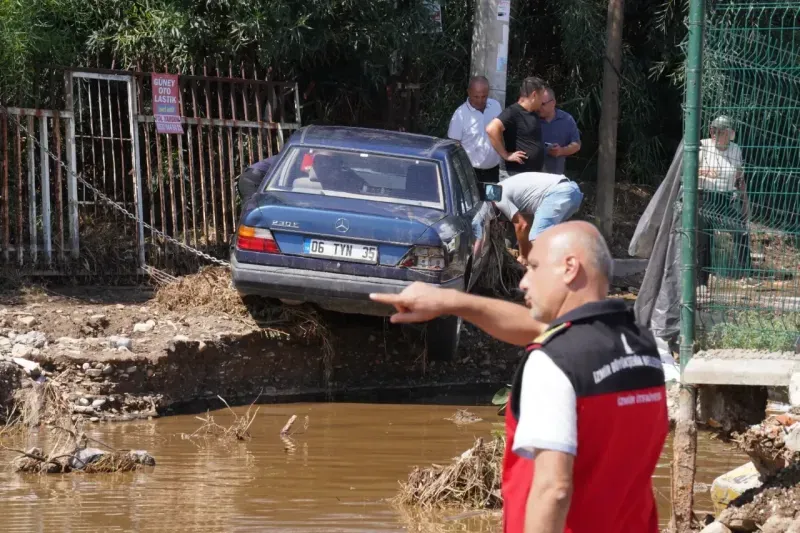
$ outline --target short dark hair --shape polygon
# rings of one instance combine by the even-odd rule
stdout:
[[[520,87],[520,97],[527,97],[534,92],[540,91],[544,89],[545,85],[544,81],[540,78],[531,76],[524,79]]]

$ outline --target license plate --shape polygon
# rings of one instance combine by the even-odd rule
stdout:
[[[317,239],[304,239],[304,254],[313,256],[354,262],[377,263],[378,255],[378,250],[376,246],[340,242]]]

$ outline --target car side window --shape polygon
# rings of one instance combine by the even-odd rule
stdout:
[[[463,161],[459,156],[458,158],[459,152],[457,149],[452,155],[453,166],[454,166],[458,184],[461,191],[462,199],[463,212],[469,211],[475,204],[472,194],[470,190],[469,183],[466,172],[467,172],[463,165]]]
[[[457,158],[461,161],[465,171],[464,176],[468,184],[468,188],[466,188],[471,196],[474,204],[477,204],[481,201],[477,176],[473,167],[466,153],[463,149],[458,149],[456,152]]]
[[[467,210],[464,200],[464,196],[458,176],[458,171],[454,159],[450,157],[448,167],[450,175],[450,182],[453,195],[453,202],[455,210],[459,213],[465,213]]]

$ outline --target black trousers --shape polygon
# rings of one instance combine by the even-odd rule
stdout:
[[[499,182],[499,165],[489,169],[484,169],[474,168],[479,182],[484,182],[495,183],[495,184]]]
[[[750,255],[750,241],[741,193],[699,190],[699,203],[697,240],[698,284],[707,286],[712,270],[722,277],[738,279],[751,275],[752,265]],[[721,250],[716,255],[716,261],[722,264],[713,264],[715,243],[715,232],[720,236],[726,234],[730,236],[732,245],[730,251]]]

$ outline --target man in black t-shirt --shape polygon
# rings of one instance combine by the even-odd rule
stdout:
[[[508,107],[485,128],[495,150],[505,162],[506,172],[511,175],[523,172],[539,172],[543,170],[545,152],[542,137],[540,119],[537,112],[541,106],[545,90],[545,83],[538,77],[528,77],[522,82],[518,102]]]

